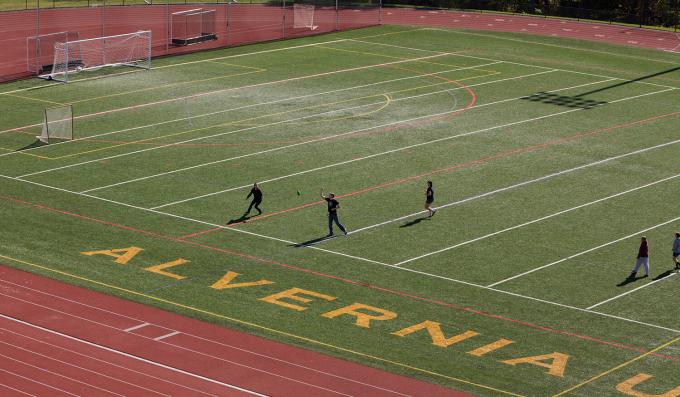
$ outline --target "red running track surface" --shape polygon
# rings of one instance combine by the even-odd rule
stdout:
[[[462,397],[471,395],[275,342],[52,280],[0,265],[0,395],[5,396],[214,396],[391,396],[445,396]]]

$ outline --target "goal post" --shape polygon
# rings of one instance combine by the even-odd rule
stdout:
[[[75,31],[63,31],[28,37],[26,45],[27,51],[27,71],[37,75],[43,74],[52,70],[54,58],[54,47],[57,42],[64,42],[75,41],[79,40],[79,33]]]
[[[184,46],[217,39],[217,35],[216,10],[197,8],[193,9],[175,12],[171,14],[170,31],[170,44],[178,46]]]
[[[73,140],[73,112],[72,105],[65,105],[63,106],[48,108],[44,109],[42,131],[41,135],[36,137],[41,141],[45,143],[49,143],[51,139],[66,140]]]
[[[304,28],[312,30],[316,30],[319,26],[314,25],[315,6],[310,4],[303,4],[295,3],[293,6],[293,28]]]
[[[84,70],[88,70],[111,66],[126,66],[150,69],[151,63],[151,48],[152,36],[151,31],[137,31],[139,32],[71,41],[57,42],[54,46],[54,59],[51,72],[47,75],[41,77],[64,82],[68,82],[70,74]]]

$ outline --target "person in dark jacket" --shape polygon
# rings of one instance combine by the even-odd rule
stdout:
[[[333,229],[333,223],[335,223],[346,236],[348,234],[344,226],[339,222],[337,211],[340,207],[340,203],[335,199],[335,195],[330,192],[328,196],[324,196],[322,189],[321,193],[321,197],[327,202],[328,212],[328,224],[329,232],[327,236],[328,237],[334,236]]]
[[[253,199],[245,214],[249,214],[253,207],[258,210],[258,215],[263,214],[259,206],[262,202],[263,194],[259,187],[257,183],[254,183],[253,187],[250,192],[246,198],[246,200],[252,196]]]
[[[638,252],[636,263],[629,277],[631,279],[636,277],[636,274],[641,265],[643,265],[645,269],[645,277],[649,277],[649,258],[648,243],[646,237],[642,235],[641,239],[641,243]]]

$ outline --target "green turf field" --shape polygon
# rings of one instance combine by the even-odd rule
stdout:
[[[680,175],[680,58],[675,54],[551,38],[390,26],[154,60],[152,70],[93,79],[90,73],[76,74],[68,85],[29,80],[0,86],[0,211],[3,221],[0,257],[2,263],[220,324],[484,396],[508,395],[557,396],[678,395],[680,372],[680,279],[671,270],[671,243],[680,226],[678,203]],[[76,140],[36,146],[44,108],[72,104]],[[340,217],[351,235],[327,240],[326,209],[319,190],[339,195]],[[627,280],[643,233],[650,241],[651,277]],[[262,217],[243,218],[249,186],[259,180],[265,196]],[[438,213],[429,220],[422,211],[426,180],[434,181]]]

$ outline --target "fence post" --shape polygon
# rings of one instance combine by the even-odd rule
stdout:
[[[379,25],[382,25],[382,12],[383,0],[379,0]]]
[[[281,6],[282,8],[282,38],[284,38],[285,40],[286,34],[285,26],[286,22],[286,4],[285,0],[282,0]]]
[[[338,31],[340,30],[339,25],[339,0],[335,0],[336,20],[336,26],[335,30]]]

